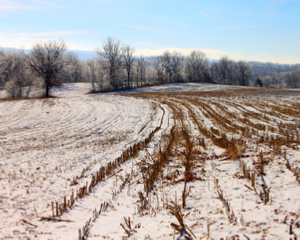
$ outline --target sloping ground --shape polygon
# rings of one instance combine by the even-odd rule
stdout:
[[[46,100],[35,100],[0,102],[1,170],[0,207],[4,217],[1,221],[1,235],[14,238],[28,236],[35,239],[77,239],[80,234],[82,238],[109,239],[121,239],[127,237],[134,239],[171,239],[179,237],[180,233],[187,238],[200,239],[287,239],[300,236],[299,180],[300,156],[300,93],[284,90],[252,89],[202,84],[174,85],[155,88],[163,93],[153,92],[121,95],[83,95],[87,88],[86,84],[74,84],[55,91],[57,98]],[[69,197],[73,191],[74,204],[63,204],[63,196]],[[103,166],[106,174],[99,178],[98,169]],[[118,164],[111,166],[110,161],[117,159]],[[95,185],[94,176],[99,180]],[[183,89],[191,91],[175,92]]]
[[[197,93],[139,94],[133,96],[156,100],[167,105],[172,110],[175,122],[175,127],[171,149],[161,167],[157,167],[156,162],[163,161],[162,153],[168,153],[166,146],[162,152],[155,151],[152,157],[140,155],[140,165],[130,181],[135,183],[122,192],[116,200],[111,202],[114,207],[96,220],[90,232],[90,236],[98,236],[114,238],[129,235],[137,239],[171,239],[179,236],[179,229],[187,237],[210,239],[287,239],[296,237],[300,235],[299,183],[300,171],[299,150],[300,138],[299,134],[300,110],[298,93],[284,92],[231,91],[227,93],[221,92]],[[144,198],[147,194],[147,179],[155,182],[153,189],[149,192],[145,207],[138,191],[142,191]],[[122,228],[111,227],[122,223],[127,232]],[[129,216],[132,222],[130,227],[126,222]],[[124,218],[115,213],[120,211]],[[180,206],[177,214],[175,206]],[[147,165],[146,169],[142,166]],[[157,176],[154,180],[153,175]]]
[[[195,92],[210,91],[223,91],[235,89],[249,89],[249,87],[236,86],[224,85],[214,84],[202,83],[198,83],[194,82],[196,83],[185,83],[169,84],[165,84],[156,86],[146,87],[142,87],[137,89],[122,91],[105,93],[108,94],[116,94],[114,93],[121,94],[144,93],[166,92],[190,92],[197,91]]]
[[[0,165],[1,177],[0,184],[1,232],[6,235],[18,228],[20,219],[32,220],[37,217],[46,216],[51,212],[51,202],[61,201],[62,196],[70,195],[88,181],[95,170],[117,157],[129,146],[147,137],[160,123],[163,111],[155,104],[145,100],[118,96],[97,96],[66,94],[66,98],[39,99],[35,100],[5,101],[0,102],[1,115],[0,120]]]

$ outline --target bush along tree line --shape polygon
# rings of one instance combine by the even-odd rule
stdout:
[[[80,60],[78,55],[67,51],[67,44],[62,40],[36,43],[28,54],[23,51],[0,51],[0,89],[5,89],[7,96],[13,98],[36,96],[51,97],[51,88],[60,86],[64,83],[77,82],[91,82],[91,92],[115,91],[168,83],[195,82],[223,84],[230,85],[277,87],[300,88],[300,66],[282,65],[276,64],[240,61],[234,61],[226,56],[221,57],[219,61],[209,61],[204,52],[194,49],[187,57],[176,51],[172,52],[166,51],[161,56],[147,57],[138,57],[134,55],[135,51],[133,47],[124,44],[119,40],[109,37],[103,41],[102,46],[95,51],[97,57],[84,61]]]

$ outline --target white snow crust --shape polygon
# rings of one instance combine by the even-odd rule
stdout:
[[[270,108],[280,101],[281,106],[285,108],[299,106],[300,96],[283,92],[277,93],[260,93],[259,98],[251,94],[232,97],[171,95],[156,95],[144,97],[130,95],[144,93],[207,92],[211,91],[248,90],[252,88],[193,83],[164,85],[135,90],[100,94],[88,94],[90,86],[86,83],[74,83],[53,90],[54,98],[0,101],[0,239],[78,239],[78,231],[92,218],[88,239],[125,239],[129,237],[119,223],[126,227],[124,217],[130,217],[132,234],[128,239],[179,239],[179,233],[174,231],[170,224],[178,222],[166,207],[172,201],[181,207],[184,184],[184,140],[176,138],[168,163],[164,167],[147,199],[150,206],[143,211],[139,211],[140,201],[139,194],[140,190],[146,198],[141,162],[147,162],[150,167],[159,151],[166,148],[165,143],[173,128],[186,128],[194,145],[193,152],[193,181],[187,182],[187,192],[186,206],[180,209],[184,216],[184,222],[198,239],[282,239],[300,237],[300,187],[293,171],[289,170],[286,165],[288,161],[295,172],[300,169],[300,153],[297,144],[299,134],[300,120],[296,115],[275,111]],[[42,217],[52,217],[51,202],[62,202],[64,196],[69,196],[81,187],[86,185],[100,168],[121,155],[125,150],[148,137],[155,128],[158,128],[147,147],[139,151],[137,155],[124,163],[83,198],[76,200],[72,208],[55,218],[63,221],[41,221]],[[267,131],[259,130],[248,139],[244,153],[236,159],[226,159],[226,149],[214,145],[211,139],[202,134],[195,120],[208,131],[212,128],[224,133],[229,138],[242,139],[242,134],[238,131],[225,131],[232,128],[227,123],[219,124],[213,114],[228,119],[237,126],[246,128],[247,124],[242,119],[248,119],[252,127],[266,126]],[[265,166],[263,178],[270,189],[271,199],[266,205],[251,188],[251,182],[244,178],[241,163],[245,163],[253,173],[260,158],[260,152],[264,152],[264,158],[270,162]],[[271,146],[258,142],[260,136],[281,136],[278,127],[282,123],[295,128],[295,143],[292,147],[283,145],[280,153],[273,151]],[[229,220],[217,193],[220,189],[234,212],[235,220]],[[93,220],[93,213],[105,202],[109,203],[109,207]],[[256,179],[257,191],[262,190],[263,179],[258,175]],[[204,138],[206,148],[197,143]],[[131,180],[121,189],[122,185],[127,177]],[[181,122],[177,119],[179,112],[183,118]],[[294,232],[290,235],[290,224]]]

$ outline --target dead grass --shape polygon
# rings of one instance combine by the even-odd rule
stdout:
[[[166,105],[173,113],[174,125],[169,132],[165,132],[161,135],[160,144],[151,155],[148,151],[148,157],[143,159],[139,164],[144,186],[144,193],[139,192],[138,212],[155,211],[149,200],[149,194],[154,191],[158,182],[165,186],[169,184],[184,184],[181,196],[182,205],[177,203],[177,192],[175,202],[166,205],[167,209],[174,215],[179,223],[171,223],[171,227],[178,233],[182,233],[186,239],[196,238],[186,225],[181,210],[186,208],[189,197],[188,185],[197,180],[203,180],[196,177],[199,168],[212,159],[221,158],[222,161],[233,160],[239,160],[242,174],[238,175],[242,179],[249,182],[245,186],[253,192],[261,203],[272,204],[271,194],[272,184],[267,185],[264,177],[268,173],[267,168],[271,167],[275,155],[283,155],[286,162],[286,168],[293,173],[299,182],[300,172],[288,159],[287,152],[282,149],[297,150],[300,140],[300,115],[298,111],[300,104],[295,102],[290,104],[280,103],[276,106],[267,99],[285,95],[285,90],[258,89],[260,90],[234,90],[225,92],[153,93],[133,94],[129,96],[151,99]],[[66,210],[71,208],[77,199],[87,196],[99,182],[114,176],[120,169],[121,164],[137,156],[149,144],[156,133],[160,130],[160,126],[152,131],[145,139],[127,148],[120,157],[113,160],[106,165],[99,168],[85,184],[79,184],[78,179],[83,179],[91,169],[94,163],[83,168],[79,176],[72,179],[71,186],[78,186],[76,191],[72,192],[70,197],[63,196],[61,203],[52,203],[52,217],[61,216]],[[225,196],[216,179],[215,183],[219,199],[230,224],[237,225],[237,219],[229,200]],[[130,218],[126,217],[121,225],[128,237],[134,234],[137,230],[133,228]],[[119,141],[126,141],[126,133],[118,138],[112,137],[104,142],[99,141],[91,143],[96,145],[113,145]],[[130,185],[132,175],[128,174],[123,178],[117,194],[121,192],[127,184]],[[87,236],[91,225],[91,220],[84,227],[80,235]],[[222,148],[224,153],[218,156],[213,152],[212,148]],[[253,159],[251,167],[241,158],[250,158],[250,152]],[[153,111],[157,111],[160,104],[153,104]],[[211,223],[208,222],[208,237],[212,237],[209,227]],[[147,127],[148,123],[141,127],[139,134]],[[290,96],[299,96],[299,92],[292,92]],[[53,100],[42,100],[51,105]],[[81,139],[91,135],[82,135]],[[255,100],[258,96],[262,100]],[[94,214],[94,219],[99,215]],[[203,167],[200,171],[205,172]]]

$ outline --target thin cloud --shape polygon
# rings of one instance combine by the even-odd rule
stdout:
[[[245,57],[246,60],[249,61],[269,62],[284,64],[299,64],[300,62],[300,57],[296,55],[292,56],[293,55],[275,55],[268,53],[263,53],[265,54],[257,55],[250,55]]]
[[[208,14],[205,12],[201,12],[202,15],[206,17],[210,17],[209,14]]]
[[[37,10],[40,8],[36,7],[23,5],[13,3],[9,1],[4,0],[0,0],[0,11],[11,10]]]
[[[196,49],[190,49],[174,48],[164,47],[166,48],[156,49],[145,49],[137,50],[135,53],[135,55],[154,56],[162,55],[165,51],[174,52],[174,51],[179,52],[184,55],[188,55],[194,50],[198,50]],[[222,56],[227,55],[229,54],[225,52],[220,50],[201,49],[200,50],[204,52],[208,58],[214,59],[218,59]]]
[[[32,49],[34,45],[38,42],[45,42],[51,40],[55,40],[58,38],[49,36],[51,37],[46,36],[38,39],[34,37],[16,36],[1,36],[0,34],[0,46],[6,48],[6,47],[10,48],[23,49]],[[67,42],[67,48],[71,50],[94,51],[93,50],[93,48],[89,45],[83,45],[72,42]]]
[[[138,42],[137,44],[144,46],[155,47],[159,47],[160,45],[155,44],[151,42]]]
[[[33,2],[45,5],[51,7],[58,7],[58,6],[52,3],[46,2],[48,1],[38,0],[32,0],[32,2]]]
[[[47,32],[33,33],[13,33],[8,35],[25,36],[46,36],[63,35],[70,35],[83,34],[86,32],[84,31],[55,31],[51,32]]]
[[[128,28],[136,29],[141,30],[152,31],[156,31],[165,30],[162,28],[152,28],[140,26],[127,25],[121,24],[117,24],[120,26],[122,26]]]
[[[203,11],[202,10],[201,15],[203,15],[205,17],[210,19],[214,21],[218,21],[219,20],[211,16],[207,13]]]
[[[298,56],[285,55],[283,56],[278,55],[274,55],[267,53],[262,54],[258,55],[247,55],[239,53],[233,53],[225,52],[221,50],[203,49],[190,49],[174,48],[164,47],[166,48],[156,49],[141,49],[136,51],[134,55],[153,56],[157,56],[161,55],[166,51],[172,52],[175,51],[179,52],[184,55],[188,55],[194,50],[200,50],[205,53],[208,58],[211,59],[219,59],[224,56],[228,56],[229,58],[234,60],[237,61],[241,60],[252,61],[281,63],[282,64],[295,64],[300,63],[300,57]]]
[[[258,26],[229,26],[231,27],[226,27],[216,28],[219,30],[226,30],[241,29],[245,29],[258,28],[262,28]]]
[[[272,8],[276,8],[280,6],[281,5],[292,2],[296,2],[296,0],[264,0],[264,2],[265,2]]]

